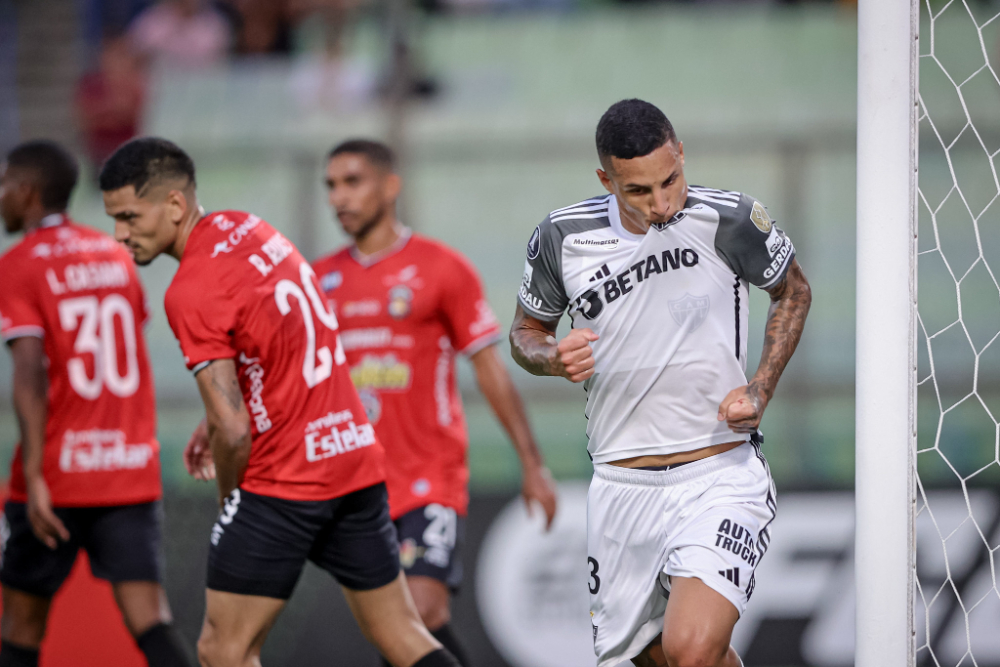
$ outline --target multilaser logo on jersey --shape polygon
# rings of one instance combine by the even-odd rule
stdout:
[[[666,250],[659,254],[652,254],[630,266],[616,275],[609,278],[598,289],[589,289],[576,299],[575,307],[586,319],[595,319],[603,310],[605,303],[609,304],[627,294],[644,281],[668,272],[696,266],[699,262],[699,255],[695,250],[688,248],[675,250]]]
[[[367,355],[356,365],[350,371],[352,381],[358,390],[368,389],[381,390],[404,390],[409,388],[412,374],[412,367],[399,359],[392,353],[384,355]]]

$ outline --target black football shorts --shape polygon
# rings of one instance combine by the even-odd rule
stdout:
[[[458,591],[463,575],[461,552],[464,541],[465,517],[459,516],[454,509],[437,504],[430,504],[411,511],[397,518],[395,522],[400,542],[400,561],[406,576],[427,576],[443,582],[453,591]]]
[[[239,488],[232,492],[212,529],[207,578],[207,586],[210,590],[283,599],[289,598],[300,576],[307,559],[334,576],[341,585],[352,590],[369,590],[390,584],[400,573],[399,554],[395,528],[390,518],[385,483],[380,483],[334,499],[319,501],[295,501],[260,495]]]
[[[161,582],[163,567],[161,536],[162,524],[162,505],[160,501],[140,504],[102,507],[54,508],[54,512],[64,524],[70,535],[69,542],[60,542],[55,550],[50,549],[35,536],[31,529],[25,504],[7,500],[0,530],[3,552],[0,567],[0,584],[44,598],[52,597],[67,578],[81,548],[87,552],[94,577],[114,583],[129,581]]]

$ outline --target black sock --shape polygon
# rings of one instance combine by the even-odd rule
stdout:
[[[179,636],[172,626],[163,622],[152,627],[136,638],[137,646],[145,656],[150,667],[194,667],[196,664]],[[4,667],[1,663],[0,667]]]
[[[464,648],[455,635],[450,625],[446,624],[431,633],[442,645],[446,649],[453,655],[460,665],[464,667],[469,667],[470,663]]]
[[[416,662],[412,667],[461,667],[461,665],[451,653],[446,649],[442,648],[431,652]]]
[[[38,667],[39,661],[39,650],[21,647],[11,644],[4,640],[0,646],[0,667]]]

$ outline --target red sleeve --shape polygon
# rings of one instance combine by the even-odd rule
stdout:
[[[13,266],[11,261],[5,261],[0,268],[0,272],[5,286],[0,291],[0,334],[5,342],[17,338],[27,336],[44,337],[44,321],[42,309],[36,288],[37,280],[21,267]]]
[[[499,341],[501,336],[499,323],[486,299],[480,278],[475,269],[465,257],[454,253],[445,279],[441,305],[452,344],[460,353],[470,356],[486,347]]]
[[[187,369],[196,371],[207,362],[219,359],[235,358],[236,352],[233,347],[232,334],[235,328],[238,307],[234,299],[225,294],[213,293],[209,287],[217,278],[202,276],[195,280],[187,280],[171,285],[165,297],[165,309],[168,321],[180,345]]]

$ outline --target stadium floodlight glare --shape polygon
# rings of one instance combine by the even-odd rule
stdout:
[[[858,14],[856,425],[856,667],[912,667],[915,663],[914,618],[915,563],[914,534],[915,500],[914,466],[916,447],[916,272],[917,48],[919,8],[917,0],[860,0]]]

